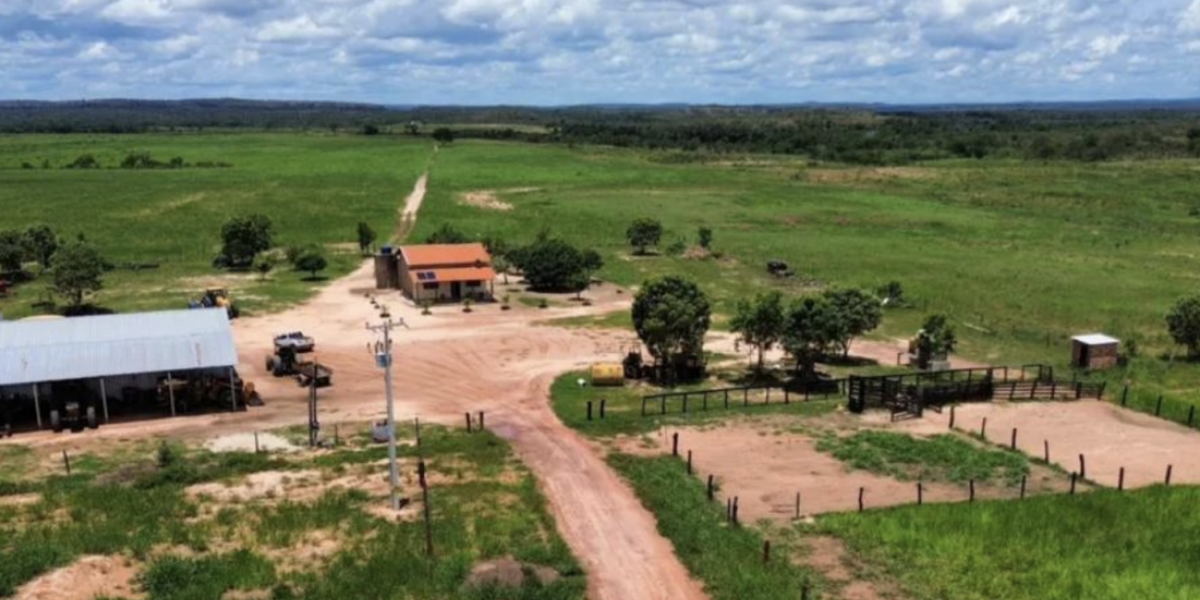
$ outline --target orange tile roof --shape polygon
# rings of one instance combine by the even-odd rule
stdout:
[[[466,244],[436,244],[401,246],[400,251],[404,260],[411,270],[423,267],[435,267],[459,265],[467,265],[474,266],[478,263],[485,265],[491,265],[491,258],[482,243],[470,243]]]
[[[410,277],[414,284],[431,283],[443,283],[477,281],[487,282],[493,280],[497,274],[491,267],[464,267],[460,268],[418,269],[410,272]],[[424,274],[433,274],[431,278]]]

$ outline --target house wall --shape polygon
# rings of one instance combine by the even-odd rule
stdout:
[[[426,289],[424,284],[417,284],[414,292],[409,292],[409,297],[418,302],[426,299],[436,302],[458,301],[465,298],[478,299],[485,299],[490,298],[490,281],[481,281],[476,285],[472,286],[467,282],[462,282],[461,295],[457,298],[452,295],[453,287],[452,283],[438,283],[436,289]]]
[[[1107,369],[1117,366],[1119,355],[1119,344],[1108,344],[1088,346],[1078,341],[1072,341],[1072,364],[1079,367],[1090,369]],[[1087,362],[1083,361],[1086,348]]]

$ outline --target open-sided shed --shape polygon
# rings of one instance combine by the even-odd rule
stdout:
[[[1118,339],[1099,333],[1076,336],[1072,340],[1072,365],[1078,368],[1093,370],[1112,368],[1118,364],[1120,343]]]
[[[0,426],[4,426],[4,417],[24,411],[31,402],[37,425],[40,429],[51,410],[68,396],[96,399],[104,421],[108,421],[110,400],[131,401],[152,391],[165,389],[172,415],[176,414],[176,391],[183,381],[198,382],[201,377],[210,390],[220,389],[236,410],[241,390],[234,367],[239,363],[226,310],[216,308],[8,322],[0,322],[0,410]]]

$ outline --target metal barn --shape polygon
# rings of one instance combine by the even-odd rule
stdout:
[[[228,398],[230,409],[237,409],[242,389],[235,370],[238,358],[226,310],[215,308],[8,322],[0,322],[0,428],[19,426],[22,421],[43,429],[51,419],[52,411],[61,410],[65,402],[85,403],[89,410],[94,408],[98,422],[109,422],[113,408],[153,404],[172,415],[186,411],[188,399],[200,397],[196,388],[202,381],[210,394],[204,398]]]

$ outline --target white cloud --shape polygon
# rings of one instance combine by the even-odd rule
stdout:
[[[276,42],[281,41],[301,41],[324,40],[341,37],[344,33],[336,27],[318,24],[310,15],[301,15],[291,19],[275,21],[266,24],[256,36],[259,40]]]
[[[1089,45],[1091,59],[1100,59],[1108,57],[1118,53],[1130,39],[1129,34],[1119,34],[1115,35],[1104,35],[1094,38]]]
[[[1193,0],[1184,12],[1181,20],[1180,25],[1185,31],[1200,31],[1200,0]]]
[[[167,3],[163,0],[118,0],[103,9],[100,14],[108,19],[131,25],[152,25],[162,23],[172,19],[172,14]]]
[[[102,41],[98,41],[91,44],[78,54],[77,58],[90,61],[109,60],[119,56],[118,51],[106,42]]]

